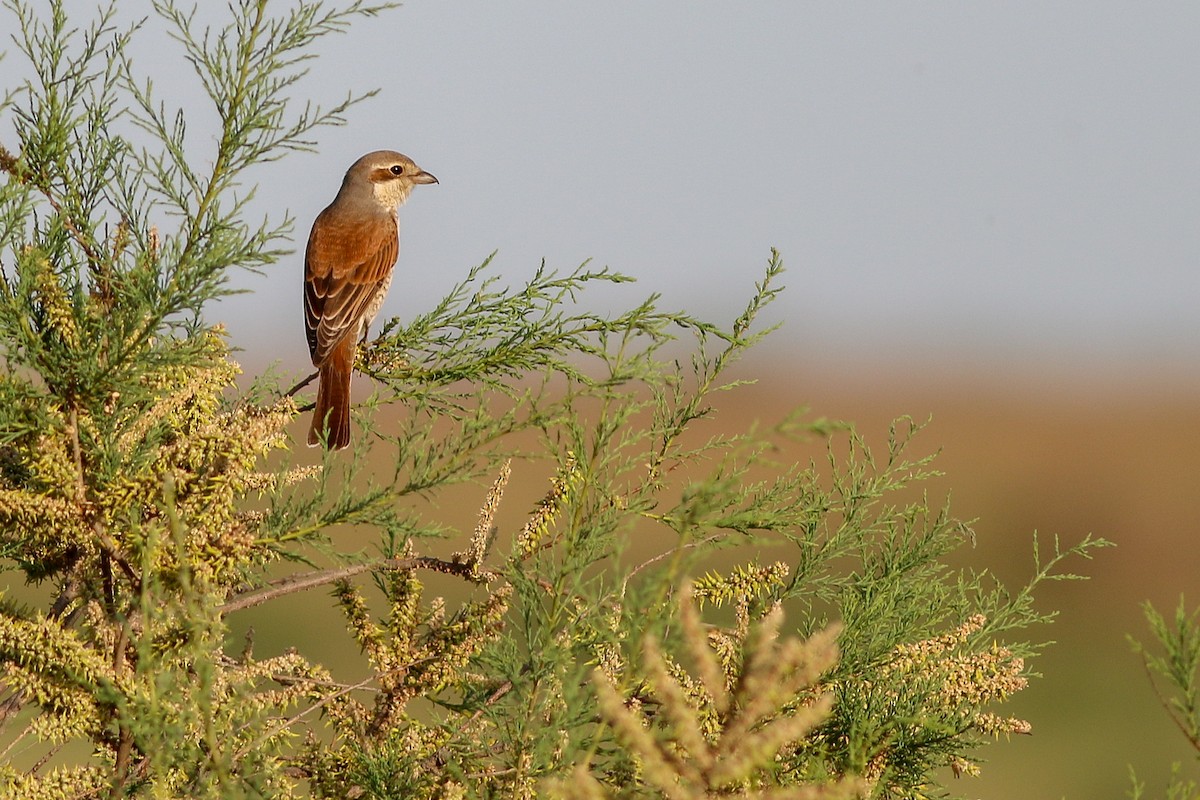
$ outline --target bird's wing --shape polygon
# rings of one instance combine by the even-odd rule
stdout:
[[[335,219],[318,219],[309,238],[305,260],[305,322],[310,354],[315,365],[322,364],[339,341],[346,335],[360,336],[360,321],[372,300],[388,279],[397,259],[399,246],[395,219],[389,217],[385,224],[341,224]]]

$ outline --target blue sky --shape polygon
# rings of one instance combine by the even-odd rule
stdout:
[[[396,281],[384,313],[411,317],[495,248],[504,280],[520,283],[541,261],[567,270],[588,258],[640,278],[637,287],[596,299],[615,308],[661,290],[667,303],[727,321],[737,314],[773,245],[783,251],[790,289],[773,314],[786,324],[774,342],[795,351],[889,358],[967,357],[1003,361],[1081,361],[1111,370],[1159,362],[1200,376],[1200,104],[1196,100],[1200,6],[1191,3],[1041,2],[704,3],[615,1],[596,4],[417,0],[324,42],[302,91],[319,101],[378,86],[380,96],[352,110],[345,126],[319,132],[319,154],[302,154],[260,169],[256,212],[295,215],[299,247],[315,214],[331,200],[347,165],[368,149],[397,148],[440,177],[441,185],[420,188],[402,211],[402,246]],[[237,280],[251,292],[220,307],[249,362],[279,358],[287,369],[307,366],[300,311],[300,253],[257,276]],[[202,116],[205,112],[172,43],[147,36],[139,46],[155,63],[156,79]]]

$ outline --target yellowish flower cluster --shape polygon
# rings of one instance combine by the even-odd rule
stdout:
[[[656,702],[649,711],[639,697],[627,697],[612,677],[599,668],[592,673],[602,717],[638,764],[636,779],[666,797],[688,800],[728,795],[746,798],[777,796],[836,798],[859,796],[862,782],[847,778],[796,787],[786,795],[760,779],[770,771],[780,751],[809,735],[829,713],[833,696],[819,691],[817,679],[837,661],[836,626],[806,640],[780,639],[783,612],[776,607],[761,620],[745,644],[745,655],[738,674],[728,677],[709,645],[709,638],[699,620],[690,585],[680,593],[680,614],[686,646],[696,664],[694,677],[665,655],[653,636],[643,640],[643,670],[645,686]],[[581,764],[569,780],[550,783],[550,795],[570,800],[595,800],[609,796],[606,788]]]
[[[551,488],[535,509],[533,513],[516,537],[513,557],[522,559],[530,557],[542,547],[551,525],[560,510],[571,498],[581,479],[573,453],[568,453],[566,462],[551,481]]]

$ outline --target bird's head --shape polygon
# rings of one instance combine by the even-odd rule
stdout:
[[[412,159],[396,151],[381,150],[366,154],[353,164],[347,172],[343,188],[351,188],[357,192],[368,193],[380,205],[393,210],[405,201],[416,185],[438,183],[437,177],[419,168]]]

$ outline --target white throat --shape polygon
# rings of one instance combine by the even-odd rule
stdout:
[[[401,180],[391,180],[372,184],[373,198],[379,206],[393,212],[405,202],[411,191],[412,186]]]

